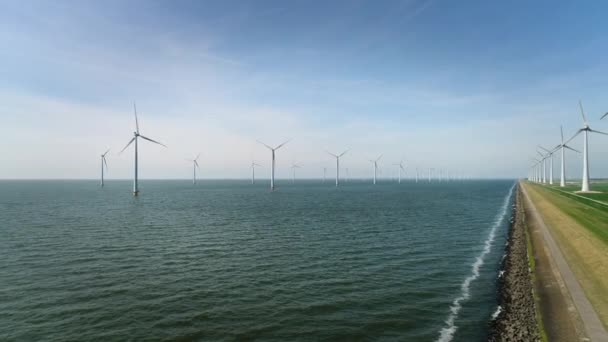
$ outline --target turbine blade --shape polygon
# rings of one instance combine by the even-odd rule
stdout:
[[[585,125],[589,125],[588,124],[586,117],[584,113],[582,102],[583,101],[579,100],[579,104],[581,112],[582,117]]]
[[[564,139],[563,133],[563,129],[562,125],[560,125],[561,139],[563,145]]]
[[[258,140],[255,141],[258,142],[260,144],[261,144],[271,150],[273,150],[273,148],[266,144]]]
[[[348,152],[349,152],[349,149],[346,150],[341,154],[337,157],[342,157],[344,155]]]
[[[292,140],[290,139],[287,140],[281,144],[276,147],[275,150],[276,150],[288,143],[288,142]]]
[[[133,143],[133,142],[136,138],[137,137],[133,137],[129,142],[119,153],[119,154],[123,152],[129,145]]]
[[[134,101],[134,112],[136,124],[136,132],[139,133],[138,117],[137,116],[136,104]]]
[[[161,145],[165,147],[167,147],[167,146],[159,142],[146,137],[142,135],[138,135],[142,138],[151,142]]]
[[[608,116],[608,112],[604,113],[606,114],[603,114],[601,118],[600,119],[600,120],[607,116]]]
[[[602,134],[604,135],[608,135],[608,133],[603,132],[591,129],[590,130],[591,132],[596,133]]]
[[[583,131],[583,129],[579,129],[572,137],[562,144],[565,145],[575,138],[577,136]]]
[[[375,160],[378,161],[382,158],[383,154],[382,154]]]
[[[539,145],[538,146],[538,147],[545,151],[549,153],[550,153],[552,152]]]
[[[340,157],[339,156],[328,151],[325,152],[332,156],[336,158]]]
[[[200,167],[197,161],[195,159],[194,161],[194,165],[195,163],[196,167],[199,167],[200,169]]]
[[[104,156],[111,150],[109,149],[103,153],[102,156],[106,157]]]
[[[570,147],[571,146],[564,145],[563,147],[571,150],[578,153],[582,153],[581,152],[575,149]]]
[[[199,159],[200,155],[200,154],[201,153],[197,154],[196,158],[193,160],[197,161]]]
[[[107,162],[105,156],[101,158],[103,159],[106,169],[107,171],[108,167]]]

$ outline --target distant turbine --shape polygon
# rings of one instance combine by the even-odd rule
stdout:
[[[419,170],[417,166],[416,168],[416,176],[415,180],[417,184],[418,183],[419,175]]]
[[[555,150],[548,150],[543,147],[539,145],[538,147],[548,153],[547,154],[547,155],[550,161],[549,166],[549,180],[548,182],[551,186],[553,183],[553,152],[554,154]]]
[[[273,148],[260,141],[256,141],[259,143],[263,145],[268,148],[271,152],[271,177],[270,181],[271,181],[270,185],[271,191],[275,190],[274,180],[275,182],[275,151],[279,149],[279,148],[283,146],[291,140],[292,139],[290,139]]]
[[[293,163],[291,167],[292,169],[292,183],[295,183],[295,171],[297,168],[301,168],[301,166],[295,163],[294,164]]]
[[[323,170],[323,183],[327,182],[326,181],[326,177],[327,167],[324,167]]]
[[[252,172],[251,184],[255,184],[255,167],[258,166],[262,166],[252,161],[250,168],[251,168]]]
[[[345,155],[348,151],[349,150],[347,150],[340,154],[334,154],[330,152],[326,151],[327,153],[336,158],[336,180],[335,184],[337,188],[339,184],[339,172],[340,168],[339,163],[340,158]]]
[[[162,146],[167,147],[167,146],[161,143],[146,137],[140,134],[139,130],[136,106],[134,102],[134,112],[136,124],[136,130],[133,134],[135,135],[123,149],[120,153],[122,153],[131,143],[135,142],[135,146],[134,151],[135,151],[134,158],[134,180],[133,195],[137,197],[139,192],[138,185],[138,138],[141,138]]]
[[[185,159],[193,163],[193,184],[197,184],[196,169],[199,168],[199,165],[197,161],[199,159],[200,155],[200,152],[196,157],[195,159]]]
[[[401,182],[401,171],[405,171],[403,164],[403,163],[402,159],[399,163],[396,163],[392,165],[398,166],[398,184],[402,183]]]
[[[537,153],[541,156],[542,170],[541,172],[542,178],[541,180],[544,185],[546,182],[546,161],[547,155],[545,155],[539,151],[537,149]]]
[[[104,164],[106,169],[107,169],[107,162],[105,157],[110,150],[109,148],[107,151],[102,154],[101,155],[101,181],[100,186],[103,187],[104,187]]]
[[[373,183],[375,186],[377,179],[378,165],[378,161],[381,159],[382,155],[380,155],[377,159],[373,160],[369,160],[373,165],[374,170],[373,177]]]
[[[589,180],[589,174],[588,151],[588,133],[590,132],[608,135],[608,133],[603,132],[591,129],[588,124],[583,108],[581,100],[579,104],[583,121],[583,127],[576,132],[566,143],[566,144],[583,132],[584,136],[583,149],[583,175],[581,191],[583,192],[590,191]],[[606,116],[605,113],[602,118]]]
[[[561,151],[561,162],[560,183],[560,187],[565,187],[566,172],[565,169],[565,150],[566,148],[574,151],[580,153],[580,151],[574,149],[564,143],[563,129],[561,125],[560,124],[561,142],[559,145],[557,145],[555,149],[560,149]]]

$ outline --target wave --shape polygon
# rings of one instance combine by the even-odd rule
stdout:
[[[470,298],[470,284],[480,276],[479,270],[484,263],[485,256],[491,251],[492,245],[496,235],[496,231],[504,220],[508,212],[509,204],[515,184],[510,189],[504,200],[503,204],[494,222],[487,239],[484,244],[484,249],[472,265],[472,274],[466,278],[461,285],[461,294],[453,302],[450,308],[451,313],[445,321],[446,325],[445,327],[441,329],[439,339],[438,337],[437,342],[448,342],[452,340],[457,328],[455,321],[462,307],[462,302]]]

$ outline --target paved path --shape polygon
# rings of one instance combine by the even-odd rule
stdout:
[[[588,337],[594,342],[608,342],[608,333],[604,328],[599,318],[567,263],[561,251],[550,233],[541,216],[538,212],[534,204],[529,197],[525,186],[520,186],[525,197],[530,209],[541,229],[543,237],[560,273],[562,278],[568,289],[579,314],[583,322],[584,327]]]

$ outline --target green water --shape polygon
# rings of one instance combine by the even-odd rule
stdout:
[[[95,181],[0,181],[0,341],[111,341],[134,340],[224,341],[245,340],[270,341],[431,341],[439,339],[443,329],[443,340],[480,341],[487,335],[487,323],[496,306],[496,276],[506,237],[512,196],[508,196],[515,181],[474,181],[443,183],[381,183],[376,186],[362,182],[348,182],[339,190],[318,181],[279,182],[280,190],[269,194],[265,181],[253,186],[246,181],[201,181],[196,187],[187,181],[143,181],[140,198],[131,197],[129,181],[109,181],[102,190]],[[478,262],[478,276],[472,267]]]

